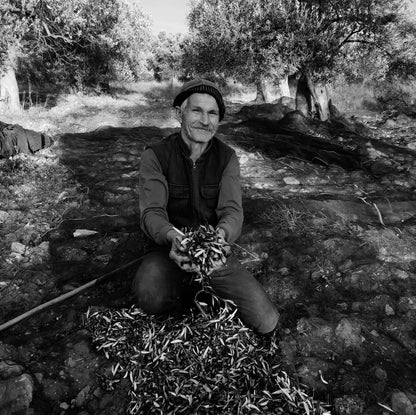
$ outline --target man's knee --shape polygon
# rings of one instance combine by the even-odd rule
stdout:
[[[179,275],[173,269],[169,269],[169,264],[164,261],[160,258],[149,257],[143,261],[138,270],[133,281],[132,288],[136,298],[137,305],[147,313],[157,315],[175,313],[180,306],[181,292],[181,283]]]
[[[156,281],[146,277],[139,270],[136,274],[133,284],[133,291],[136,297],[136,301],[138,306],[143,309],[146,313],[155,315],[168,314],[175,308],[175,304],[178,300],[178,296],[175,289],[169,286],[165,286],[161,280]]]
[[[148,314],[153,315],[167,315],[176,312],[179,306],[179,297],[176,298],[169,293],[160,291],[158,292],[146,290],[140,290],[140,289],[135,292],[136,294],[136,302],[139,307]]]
[[[279,319],[279,312],[265,291],[263,286],[245,269],[240,265],[238,261],[234,260],[228,267],[215,275],[211,282],[212,288],[222,297],[231,300],[237,304],[242,321],[257,332],[263,334],[273,331],[277,326]]]
[[[265,307],[262,314],[261,313],[257,319],[257,326],[254,322],[254,329],[257,333],[261,334],[265,334],[273,332],[274,330],[278,328],[279,324],[280,315],[276,307],[270,301]]]

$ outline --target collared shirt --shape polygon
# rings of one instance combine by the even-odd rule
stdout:
[[[153,150],[149,148],[142,153],[140,171],[139,192],[141,223],[141,227],[145,234],[158,244],[163,245],[168,243],[167,238],[167,234],[173,227],[169,220],[167,212],[167,207],[169,195],[169,189],[167,181],[164,175],[159,161]],[[224,170],[221,180],[217,207],[215,211],[218,218],[218,222],[217,226],[225,230],[227,242],[232,242],[236,240],[241,232],[243,217],[239,162],[237,157],[234,152]]]

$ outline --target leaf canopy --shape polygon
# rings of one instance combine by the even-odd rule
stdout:
[[[193,3],[189,16],[190,38],[186,61],[195,73],[212,73],[218,76],[230,76],[239,78],[245,81],[252,82],[259,78],[280,79],[283,75],[299,71],[308,71],[318,77],[324,78],[329,75],[344,54],[350,54],[360,50],[384,47],[389,41],[390,34],[396,27],[401,18],[402,2],[398,0],[325,0],[200,0]]]

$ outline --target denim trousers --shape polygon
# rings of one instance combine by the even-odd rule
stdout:
[[[169,248],[160,247],[147,253],[143,258],[134,278],[132,286],[138,306],[148,313],[154,315],[164,315],[181,313],[193,303],[194,297],[198,289],[192,281],[192,274],[181,270],[176,263],[169,258]],[[236,304],[239,316],[243,323],[259,334],[269,333],[276,328],[279,318],[279,313],[262,286],[251,273],[244,268],[235,256],[231,255],[224,266],[210,275],[210,285],[218,297],[232,301]]]

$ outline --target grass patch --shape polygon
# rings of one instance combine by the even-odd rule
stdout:
[[[381,106],[377,99],[374,89],[370,85],[363,83],[346,84],[340,82],[332,85],[328,85],[329,95],[336,107],[343,113],[353,113],[362,110],[379,110]]]
[[[252,101],[256,98],[256,87],[253,85],[244,85],[238,82],[229,82],[225,87],[221,88],[225,99],[228,101],[238,103],[246,103]]]
[[[305,231],[308,226],[308,221],[313,215],[307,212],[303,212],[284,204],[271,206],[268,210],[262,212],[256,222],[262,225],[266,225],[271,228],[281,231],[297,232],[297,233]]]
[[[69,133],[82,133],[92,131],[105,126],[119,127],[156,126],[162,128],[170,128],[179,127],[174,115],[172,104],[173,100],[183,84],[175,80],[162,82],[151,81],[131,83],[125,82],[111,83],[111,94],[86,94],[81,92],[61,94],[54,97],[54,104],[53,108],[34,98],[29,105],[26,99],[24,111],[14,113],[0,107],[0,119],[4,122],[10,124],[18,124],[25,128],[37,131],[54,136]],[[242,102],[249,101],[255,97],[255,88],[245,86],[238,83],[233,83],[223,88],[225,100]]]
[[[173,83],[142,82],[140,83],[133,83],[115,84],[111,94],[86,94],[82,93],[62,94],[56,99],[56,105],[50,108],[43,105],[33,105],[24,111],[15,113],[0,108],[0,118],[3,122],[11,124],[18,124],[25,128],[45,133],[53,136],[68,133],[81,133],[93,131],[100,127],[107,126],[120,127],[157,126],[162,128],[171,127],[177,127],[177,122],[174,117],[172,106],[173,97],[180,86],[177,82]]]
[[[172,103],[174,98],[183,84],[176,80],[163,82],[150,81],[133,83],[112,83],[110,94],[86,94],[82,92],[58,95],[52,93],[54,106],[47,105],[42,101],[34,98],[24,111],[16,113],[0,108],[0,119],[4,122],[11,124],[18,124],[25,128],[45,133],[53,136],[68,133],[81,133],[93,131],[100,127],[110,126],[117,127],[157,126],[163,128],[171,128],[179,126],[173,114]],[[393,85],[379,84],[376,90],[368,84],[347,84],[339,82],[329,86],[330,95],[335,105],[344,113],[355,113],[362,110],[380,110],[386,107],[385,101],[392,105],[397,105],[401,103],[412,103],[412,96],[416,95],[416,82],[404,84],[398,82]],[[221,88],[225,99],[231,106],[228,110],[232,110],[232,103],[241,104],[253,101],[256,96],[256,89],[254,85],[246,85],[236,82],[230,82]]]
[[[383,109],[390,110],[394,109],[401,110],[415,104],[416,88],[416,80],[410,81],[397,80],[386,81],[376,84],[374,87],[376,97]]]
[[[342,113],[353,113],[359,111],[366,110],[380,112],[387,110],[401,110],[415,104],[416,88],[416,80],[412,81],[392,80],[386,80],[375,83],[357,83],[349,84],[340,81],[328,86],[329,90],[329,95],[336,106]]]

